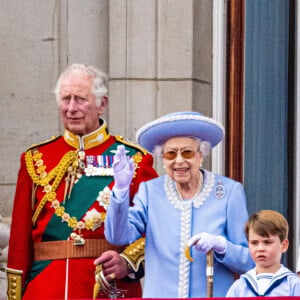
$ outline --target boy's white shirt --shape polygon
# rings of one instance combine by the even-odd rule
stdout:
[[[272,273],[261,273],[257,275],[256,276],[256,280],[258,287],[259,294],[262,295],[264,294],[269,286],[269,285],[273,278],[274,274]]]

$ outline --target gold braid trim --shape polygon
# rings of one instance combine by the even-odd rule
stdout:
[[[70,151],[65,154],[60,161],[56,167],[54,168],[44,177],[39,176],[36,172],[34,165],[34,161],[33,156],[31,151],[26,151],[25,159],[27,170],[32,180],[36,185],[43,186],[47,185],[54,179],[51,189],[51,191],[47,192],[42,199],[39,204],[33,215],[32,220],[33,225],[35,225],[37,219],[47,201],[53,201],[56,197],[56,190],[61,182],[68,168],[77,158],[77,151]]]
[[[138,152],[132,156],[132,158],[134,162],[134,172],[133,177],[134,179],[137,175],[137,169],[139,168],[139,164],[142,160],[143,157],[142,156],[141,152]]]
[[[130,265],[135,272],[137,272],[140,266],[140,265],[144,260],[144,254],[145,242],[145,238],[140,238],[125,248],[125,250],[119,255],[121,256],[126,259],[126,260]]]
[[[23,271],[19,270],[11,269],[12,268],[8,268],[6,269],[7,279],[7,294],[8,300],[21,300],[22,296],[22,275]]]

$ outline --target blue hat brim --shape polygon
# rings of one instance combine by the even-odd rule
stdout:
[[[137,131],[136,138],[139,144],[150,152],[153,152],[155,146],[164,144],[169,138],[176,137],[195,137],[210,143],[212,147],[216,146],[224,137],[224,130],[223,126],[214,120],[197,112],[187,111],[189,112],[179,112],[166,115],[159,118],[146,124]]]

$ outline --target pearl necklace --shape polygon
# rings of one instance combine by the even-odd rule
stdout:
[[[176,186],[175,182],[167,175],[165,175],[165,183],[164,185],[166,194],[171,204],[177,209],[181,210],[185,210],[191,206],[191,205],[196,208],[199,208],[206,200],[213,188],[215,180],[215,176],[213,173],[206,170],[202,169],[205,175],[205,182],[202,183],[202,188],[198,189],[198,190],[193,198],[189,200],[184,200],[181,198]],[[204,178],[201,179],[204,181]]]
[[[202,189],[203,181],[203,175],[201,171],[199,171],[199,180],[192,194],[193,196],[193,197],[189,199],[191,199],[193,200]],[[181,200],[184,200],[183,196],[182,198],[183,192],[181,186],[176,182],[175,181],[175,186],[179,197],[180,197]]]

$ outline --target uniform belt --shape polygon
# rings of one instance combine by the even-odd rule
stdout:
[[[105,251],[110,250],[114,250],[120,252],[125,248],[121,247],[114,246],[110,244],[104,239],[86,239],[84,245],[74,245],[74,240],[51,241],[34,243],[34,261],[47,260],[63,259],[72,258],[96,258],[101,255]]]

